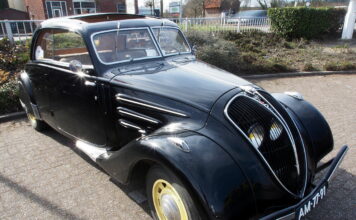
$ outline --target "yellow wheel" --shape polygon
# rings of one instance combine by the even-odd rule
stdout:
[[[47,128],[47,124],[43,121],[36,119],[36,116],[35,118],[34,114],[28,112],[27,115],[28,118],[32,127],[36,130],[38,131],[42,131],[46,129]]]
[[[149,171],[147,175],[146,182],[146,189],[148,200],[151,210],[152,216],[157,220],[195,220],[204,219],[202,214],[198,211],[197,204],[192,201],[194,201],[187,189],[181,181],[170,171],[161,167],[157,166],[153,166]]]
[[[162,220],[188,220],[188,215],[183,202],[179,195],[172,185],[166,181],[162,179],[155,180],[152,190],[152,196],[155,210],[159,219]]]
[[[31,113],[28,113],[27,116],[32,126],[35,124],[36,124],[36,120],[35,116]]]

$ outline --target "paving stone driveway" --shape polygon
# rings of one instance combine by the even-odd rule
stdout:
[[[94,165],[84,156],[76,151],[72,142],[52,130],[42,134],[31,129],[26,119],[17,121],[0,124],[0,219],[151,219],[147,213],[147,202],[137,204],[137,192],[132,188],[123,186],[113,183],[107,175]],[[352,147],[349,152],[330,187],[326,200],[322,201],[318,208],[307,219],[356,219],[356,95],[356,75],[335,75],[324,77],[320,76],[263,80],[254,81],[259,85],[271,92],[294,91],[299,91],[321,111],[330,123],[335,139],[335,150],[331,153],[331,157],[335,155],[340,146],[347,144]],[[135,202],[131,197],[136,198]]]

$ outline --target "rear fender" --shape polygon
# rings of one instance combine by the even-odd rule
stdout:
[[[41,119],[41,117],[35,100],[30,79],[27,73],[26,72],[22,72],[19,77],[18,79],[19,91],[19,95],[20,101],[22,106],[26,112],[27,113],[32,113],[37,119]]]
[[[234,162],[230,156],[218,145],[213,141],[204,136],[189,131],[180,133],[144,137],[130,143],[118,151],[114,152],[106,159],[102,158],[97,161],[112,177],[123,183],[128,183],[131,172],[137,163],[143,160],[158,164],[171,170],[186,184],[194,196],[200,203],[211,219],[219,218],[226,219],[248,218],[252,214],[256,212],[254,201],[254,197],[248,182],[238,166]]]

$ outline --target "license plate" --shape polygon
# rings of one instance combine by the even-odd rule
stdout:
[[[327,190],[327,184],[323,184],[323,185],[319,187],[319,188],[312,196],[296,209],[296,219],[298,219],[298,220],[307,215],[310,211],[316,207],[321,200],[325,197]]]

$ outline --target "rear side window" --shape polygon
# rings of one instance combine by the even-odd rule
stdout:
[[[41,33],[37,41],[35,49],[35,59],[37,60],[52,59],[53,57],[53,36],[52,31],[46,30]]]
[[[76,33],[64,30],[59,30],[51,30],[45,31],[41,33],[36,45],[35,56],[36,60],[48,59],[57,61],[65,63],[68,63],[73,60],[76,60],[80,62],[85,65],[91,65],[92,63],[89,54],[82,37]]]

